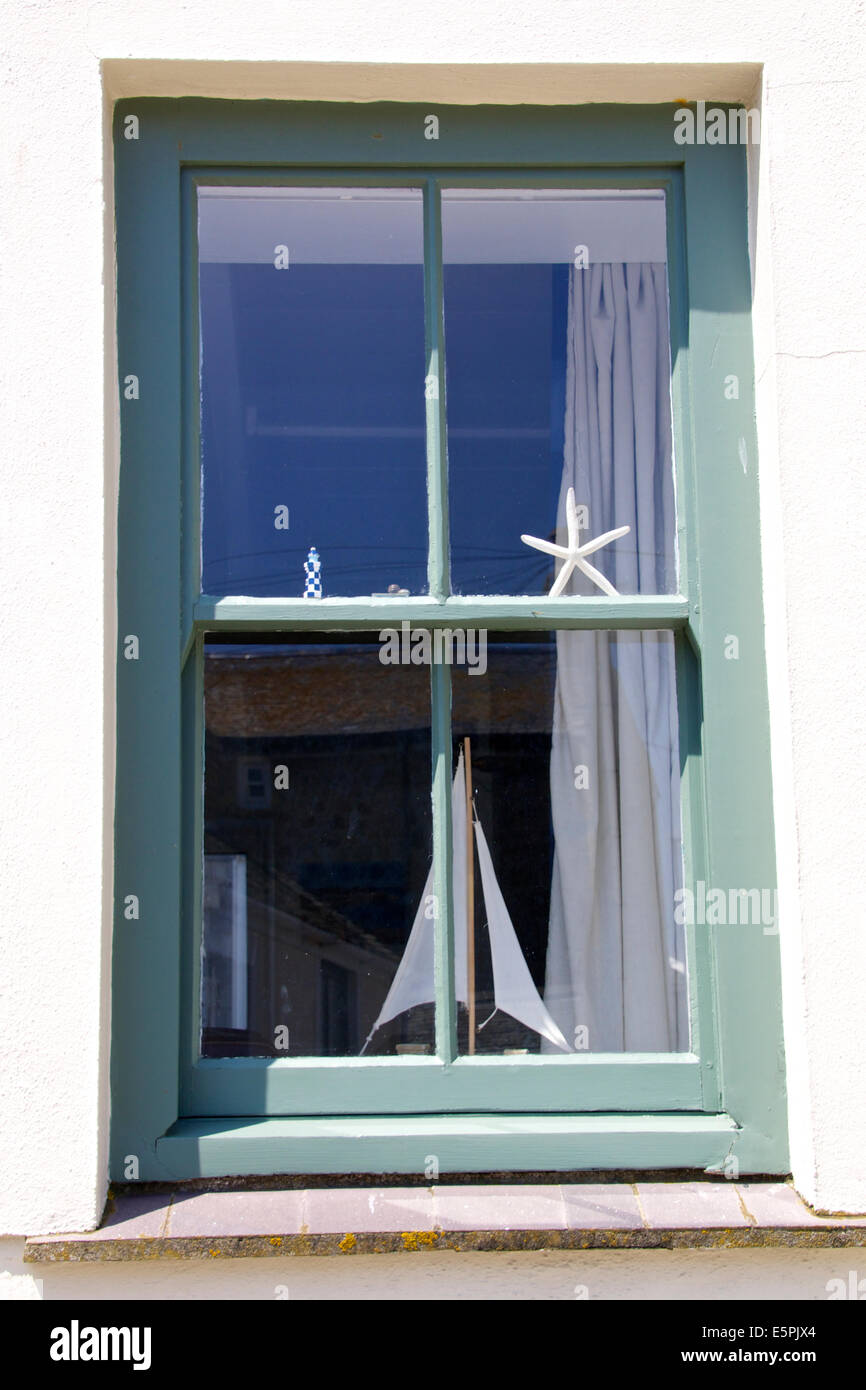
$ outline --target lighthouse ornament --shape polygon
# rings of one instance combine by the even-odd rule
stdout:
[[[312,546],[304,563],[305,578],[304,598],[321,599],[322,595],[321,573],[322,565],[317,549]]]

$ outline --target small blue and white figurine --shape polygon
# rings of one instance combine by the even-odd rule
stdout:
[[[304,569],[306,577],[303,598],[322,599],[322,589],[321,576],[322,562],[315,547],[311,547],[304,565]]]

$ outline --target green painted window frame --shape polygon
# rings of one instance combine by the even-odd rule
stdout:
[[[432,665],[434,882],[442,907],[436,933],[437,1056],[416,1058],[200,1059],[196,1056],[200,903],[203,649],[205,633],[305,628],[377,631],[405,618],[420,627],[668,629],[676,635],[686,882],[775,887],[754,415],[744,147],[675,144],[674,107],[441,107],[439,140],[424,139],[429,106],[141,98],[114,108],[121,455],[118,513],[118,633],[111,1177],[151,1179],[270,1172],[419,1172],[434,1153],[440,1170],[710,1168],[767,1173],[788,1171],[778,938],[760,926],[688,929],[693,1046],[690,1054],[458,1057],[451,980],[449,667]],[[401,601],[213,598],[199,593],[198,327],[194,197],[198,183],[408,184],[424,188],[426,371],[444,380],[439,187],[527,185],[662,188],[666,194],[681,593],[671,596],[560,598],[448,598],[448,510],[444,388],[427,406],[430,594]],[[729,635],[739,639],[739,659],[725,659]],[[739,380],[736,400],[724,388],[731,375]]]

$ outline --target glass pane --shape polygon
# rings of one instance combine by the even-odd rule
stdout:
[[[454,665],[453,678],[455,946],[460,1048],[463,1053],[677,1052],[689,1049],[689,1033],[684,928],[676,922],[676,892],[682,883],[679,750],[674,645],[670,632],[558,632],[488,633],[485,668]],[[466,758],[471,759],[472,839],[468,841]]]
[[[367,1053],[402,1055],[433,1050],[433,995],[398,1017],[384,1008],[423,896],[432,854],[429,672],[421,666],[382,664],[377,638],[291,635],[281,641],[209,640],[205,648],[205,817],[201,1050],[203,1056],[357,1056],[372,1032]]]
[[[606,584],[622,594],[676,592],[675,518],[672,458],[665,202],[657,189],[635,193],[555,190],[488,191],[453,189],[443,191],[444,277],[452,588],[458,594],[550,594],[558,578],[565,594],[599,594]],[[564,559],[521,541],[523,534],[567,549],[569,488],[575,493],[570,544],[580,546],[625,526],[629,531],[586,557],[596,576],[579,567],[564,574]]]
[[[201,323],[202,585],[204,593],[301,597],[307,589],[309,551],[317,551],[315,595],[331,596],[427,590],[427,555],[422,193],[413,189],[212,187],[198,190]]]

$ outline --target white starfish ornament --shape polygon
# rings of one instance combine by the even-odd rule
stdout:
[[[579,541],[579,524],[574,489],[569,487],[566,500],[567,544],[563,546],[528,535],[521,535],[521,541],[545,553],[552,555],[565,561],[549,593],[549,597],[557,597],[563,593],[574,570],[578,568],[608,596],[618,596],[618,592],[605,576],[583,558],[631,531],[629,526],[619,527],[581,545]]]

